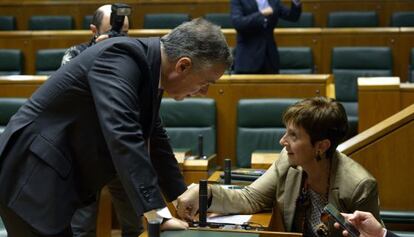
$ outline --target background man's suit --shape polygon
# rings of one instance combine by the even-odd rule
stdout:
[[[69,228],[72,215],[76,208],[85,205],[96,197],[96,193],[108,182],[118,175],[138,215],[153,209],[164,207],[164,202],[158,184],[163,190],[168,199],[172,200],[186,190],[184,182],[158,114],[161,96],[158,91],[161,59],[159,39],[132,39],[124,37],[117,37],[100,43],[88,49],[61,68],[45,82],[11,120],[0,138],[0,203],[3,208],[9,208],[34,228],[43,234],[57,234]]]
[[[260,12],[256,0],[231,0],[231,14],[232,22],[237,32],[237,40],[236,53],[234,65],[234,69],[235,73],[244,74],[259,73],[264,74],[279,73],[279,57],[274,37],[273,30],[277,25],[279,17],[286,20],[295,21],[300,17],[301,11],[301,5],[297,6],[293,3],[290,9],[283,6],[280,0],[268,0],[269,6],[273,8],[273,15],[266,17]]]

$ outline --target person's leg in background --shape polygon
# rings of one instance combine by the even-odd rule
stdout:
[[[79,209],[77,210],[76,211],[72,219],[71,224],[73,235],[75,237],[96,237],[96,226],[97,214],[98,204],[99,200],[87,206]]]
[[[120,178],[116,178],[107,184],[107,185],[112,197],[112,201],[122,232],[122,237],[135,237],[143,232],[142,217],[136,214],[132,205],[119,179]]]

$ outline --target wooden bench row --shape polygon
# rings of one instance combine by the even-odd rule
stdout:
[[[410,51],[414,46],[414,28],[349,28],[345,29],[311,28],[307,29],[303,28],[298,28],[294,29],[276,29],[274,33],[279,46],[299,47],[303,46],[312,48],[316,72],[324,74],[330,73],[332,48],[336,47],[351,46],[382,46],[392,48],[393,54],[393,69],[394,75],[400,77],[402,81],[406,81],[408,76],[408,66],[410,62]],[[89,41],[91,36],[90,31],[24,31],[0,32],[0,42],[1,48],[7,48],[22,49],[25,59],[24,73],[31,75],[35,74],[35,59],[36,51],[40,49],[61,48],[66,48],[84,42]],[[158,37],[167,34],[170,30],[130,30],[130,37]],[[223,31],[230,46],[234,47],[236,44],[236,31],[232,29],[224,29]]]
[[[22,1],[6,0],[0,1],[0,15],[11,15],[17,17],[17,30],[27,30],[29,18],[34,15],[70,15],[74,17],[77,29],[81,29],[84,16],[91,15],[99,6],[103,4],[102,1],[94,0],[85,1],[79,0],[75,0],[71,1],[67,0],[58,1],[40,0],[26,0]],[[414,2],[409,0],[366,0],[362,1],[358,0],[302,0],[304,12],[310,12],[314,14],[315,27],[323,27],[327,26],[327,20],[329,12],[338,11],[375,11],[378,13],[380,26],[389,26],[392,13],[400,11],[414,11]],[[142,28],[143,24],[143,16],[147,13],[170,13],[174,12],[181,13],[188,13],[193,18],[202,16],[207,13],[220,12],[230,12],[230,0],[129,0],[125,0],[121,1],[128,4],[133,8],[132,25],[135,28]],[[282,0],[286,6],[290,6],[290,0]],[[110,0],[105,3],[113,3],[118,1]]]
[[[312,97],[318,95],[333,97],[332,75],[232,75],[230,76],[224,76],[216,83],[210,86],[207,97],[215,99],[217,111],[217,164],[222,166],[224,158],[231,158],[234,164],[236,164],[236,152],[237,104],[240,99],[245,98],[301,98]],[[20,76],[16,77],[12,76],[0,76],[0,97],[29,97],[47,78],[44,76]]]
[[[279,46],[299,47],[303,46],[312,48],[314,57],[314,62],[316,69],[316,73],[325,74],[330,73],[331,57],[332,48],[336,47],[351,46],[382,46],[392,48],[393,54],[393,69],[394,75],[400,77],[402,81],[406,81],[408,76],[408,67],[410,60],[410,51],[414,46],[414,27],[412,28],[346,28],[342,29],[314,28],[276,29],[274,32],[276,40]],[[40,49],[57,48],[66,48],[84,42],[89,41],[91,36],[91,32],[82,30],[83,31],[24,31],[0,32],[0,42],[1,48],[9,48],[20,49],[23,51],[25,59],[25,68],[24,73],[31,75],[35,74],[35,57],[36,51]],[[130,37],[158,37],[167,34],[170,30],[130,30]],[[224,29],[223,31],[230,46],[234,47],[236,44],[236,31],[232,29]]]

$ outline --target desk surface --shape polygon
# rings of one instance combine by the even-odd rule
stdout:
[[[210,231],[189,230],[185,230],[187,231],[167,231],[161,232],[161,237],[230,237],[234,236],[247,237],[259,237],[259,233],[237,233],[233,232],[215,231],[214,230]],[[147,236],[146,232],[139,237],[145,237]]]

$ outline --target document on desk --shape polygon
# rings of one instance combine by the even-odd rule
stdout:
[[[209,217],[207,218],[207,222],[220,223],[235,224],[240,225],[247,222],[251,219],[252,215],[226,215],[224,216],[219,216]]]

